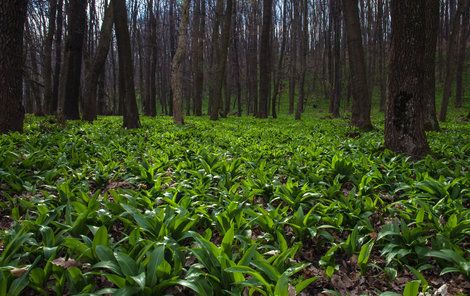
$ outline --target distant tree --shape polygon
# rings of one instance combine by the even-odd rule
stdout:
[[[392,151],[405,154],[416,158],[420,158],[427,154],[429,150],[424,129],[422,111],[425,62],[424,58],[426,21],[425,16],[426,0],[405,1],[391,0],[392,32],[388,97],[385,124],[385,146]]]
[[[63,114],[65,119],[72,120],[80,119],[79,106],[80,89],[81,83],[82,61],[84,39],[87,15],[86,13],[87,1],[79,0],[69,0],[68,18],[69,22],[68,27],[68,35],[66,40],[65,51],[66,66],[64,69],[65,73],[64,74]]]
[[[140,128],[140,123],[136,100],[133,69],[133,62],[130,38],[127,22],[127,12],[125,0],[112,0],[118,49],[119,63],[119,78],[121,103],[123,107],[124,127],[129,129]]]
[[[271,36],[272,18],[273,0],[263,0],[263,16],[261,37],[260,46],[260,55],[259,59],[260,73],[259,98],[259,104],[257,118],[268,118],[268,105],[270,96],[271,84],[271,62],[272,64],[271,55],[272,50],[271,47]]]
[[[171,80],[173,96],[173,117],[175,124],[180,125],[184,125],[183,106],[183,69],[183,62],[187,55],[187,29],[189,22],[189,14],[190,0],[184,0],[182,8],[182,15],[179,29],[179,33],[177,49],[172,63],[172,71]]]
[[[24,110],[22,103],[22,86],[23,48],[23,40],[24,26],[26,15],[27,0],[2,0],[0,3],[0,96],[0,133],[5,133],[23,130]]]
[[[366,75],[367,75],[362,39],[361,28],[359,17],[358,0],[342,0],[343,6],[343,10],[345,21],[346,34],[348,46],[350,73],[352,82],[351,86],[352,94],[352,112],[351,121],[352,125],[363,130],[368,130],[372,129],[372,125],[370,117],[371,109],[371,99]]]

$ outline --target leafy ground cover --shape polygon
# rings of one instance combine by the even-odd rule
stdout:
[[[102,118],[94,125],[75,122],[62,127],[49,119],[28,119],[25,133],[0,137],[0,295],[99,294],[132,295],[320,295],[416,295],[420,292],[438,295],[464,295],[469,292],[470,263],[469,259],[470,229],[470,124],[458,120],[445,124],[442,132],[428,134],[433,154],[417,163],[384,149],[380,119],[374,121],[379,129],[362,135],[349,128],[346,120],[323,120],[305,117],[301,123],[286,117],[276,120],[261,121],[249,118],[231,118],[216,122],[190,117],[185,127],[175,127],[168,118],[143,119],[143,128],[136,131],[122,130],[120,118]]]

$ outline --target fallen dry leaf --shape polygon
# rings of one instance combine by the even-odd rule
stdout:
[[[23,267],[21,268],[14,268],[11,270],[10,271],[11,275],[17,278],[18,278],[24,275],[28,270],[28,268],[27,267]]]
[[[79,266],[78,262],[76,260],[72,259],[66,259],[62,257],[54,260],[52,262],[54,265],[67,269],[71,267],[75,267]]]

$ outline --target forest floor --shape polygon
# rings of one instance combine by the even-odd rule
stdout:
[[[351,128],[345,119],[333,120],[306,115],[300,123],[283,115],[280,119],[262,121],[247,117],[223,119],[212,123],[206,118],[189,117],[185,126],[176,128],[169,118],[142,118],[142,129],[128,131],[121,128],[121,119],[116,117],[101,118],[93,125],[77,122],[60,125],[49,119],[27,118],[25,133],[0,136],[0,295],[64,294],[169,295],[324,295],[437,295],[468,295],[470,271],[470,124],[453,113],[451,121],[442,125],[442,131],[427,133],[433,154],[416,163],[383,148],[383,119],[375,118],[375,131],[362,134]]]

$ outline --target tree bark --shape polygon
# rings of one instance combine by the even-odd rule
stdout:
[[[389,88],[385,124],[385,146],[392,151],[405,154],[415,158],[421,158],[427,154],[429,150],[424,129],[422,113],[424,72],[425,68],[423,53],[425,49],[425,16],[426,0],[405,1],[391,0],[392,38],[389,80]]]
[[[0,110],[0,134],[17,131],[21,132],[23,130],[24,110],[22,103],[22,88],[23,44],[24,22],[25,24],[27,0],[2,0],[0,3],[0,67]]]
[[[113,0],[113,9],[118,49],[119,61],[120,89],[123,93],[121,97],[123,105],[123,114],[124,120],[123,124],[125,128],[130,129],[140,128],[139,114],[138,114],[135,91],[133,67],[133,59],[131,49],[129,30],[127,24],[127,12],[125,0]]]
[[[184,125],[183,104],[183,69],[184,71],[183,63],[185,58],[187,54],[187,42],[186,38],[187,34],[187,29],[189,21],[189,12],[190,0],[186,0],[183,2],[182,13],[182,18],[180,23],[179,32],[178,43],[176,52],[172,62],[172,71],[171,80],[173,95],[173,115],[174,123],[178,125]]]
[[[436,92],[435,72],[437,35],[439,23],[439,0],[426,0],[426,23],[424,60],[425,68],[424,77],[423,100],[423,108],[424,128],[428,131],[435,130],[433,131],[439,130],[439,124],[437,118],[435,102]]]
[[[75,120],[80,119],[79,106],[80,88],[81,82],[82,56],[84,40],[86,20],[86,9],[87,5],[86,1],[80,0],[70,0],[69,4],[68,19],[69,17],[68,37],[66,43],[66,51],[65,56],[67,60],[67,64],[65,76],[64,101],[64,119],[71,120]]]
[[[366,75],[366,69],[364,53],[362,41],[357,0],[343,0],[343,8],[344,14],[348,48],[350,68],[350,73],[352,81],[352,109],[351,124],[356,127],[363,130],[369,130],[373,127],[370,119],[371,109],[371,100]]]

